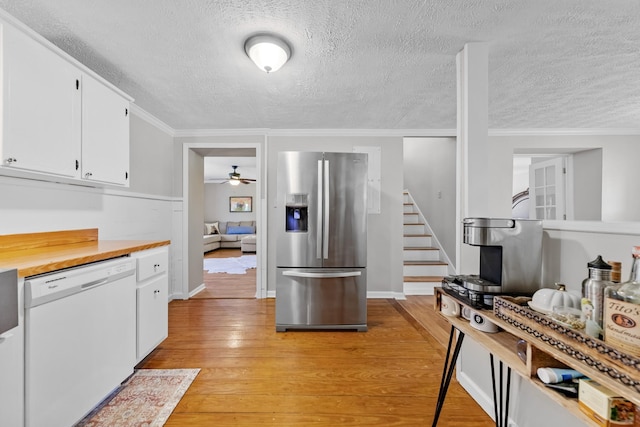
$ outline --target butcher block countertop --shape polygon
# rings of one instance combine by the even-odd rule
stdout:
[[[26,277],[125,255],[139,251],[169,245],[169,240],[160,241],[142,240],[98,240],[98,229],[83,229],[36,233],[6,235],[0,236],[0,269],[18,268],[18,277]]]

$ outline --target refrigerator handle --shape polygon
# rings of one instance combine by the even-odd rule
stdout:
[[[322,235],[323,217],[322,212],[323,194],[322,183],[323,185],[322,174],[323,170],[322,165],[323,160],[318,160],[317,165],[317,171],[318,175],[317,180],[317,205],[318,207],[316,213],[317,220],[316,231],[316,255],[317,259],[322,259],[322,254],[323,242]]]
[[[311,272],[289,271],[285,271],[281,274],[284,276],[306,278],[337,278],[356,277],[362,275],[361,271],[335,272]]]
[[[330,212],[329,175],[329,160],[324,160],[325,165],[324,170],[324,210],[323,214],[324,220],[323,251],[323,255],[324,259],[329,259],[329,216]]]

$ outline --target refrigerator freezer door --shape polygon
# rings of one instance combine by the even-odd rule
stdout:
[[[290,329],[355,329],[359,331],[367,331],[366,282],[366,269],[319,269],[277,268],[276,301],[276,331],[283,331]]]
[[[321,214],[322,188],[322,153],[306,152],[280,152],[278,159],[277,184],[278,209],[277,213],[278,221],[276,236],[277,236],[277,244],[276,265],[283,267],[322,267],[322,218]],[[292,203],[303,201],[306,206],[294,206],[295,209],[303,209],[306,214],[305,221],[307,229],[302,231],[287,231],[287,203]]]
[[[323,267],[365,267],[367,262],[367,155],[360,153],[324,153],[325,165],[325,188],[326,193],[324,209],[324,256]]]

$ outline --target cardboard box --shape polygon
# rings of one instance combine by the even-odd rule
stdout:
[[[588,379],[579,379],[579,406],[582,411],[598,425],[603,427],[634,426],[634,421],[635,405],[607,388],[592,380]]]

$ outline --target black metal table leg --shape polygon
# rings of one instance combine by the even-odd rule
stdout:
[[[441,381],[439,393],[432,427],[436,427],[438,422],[439,417],[453,373],[455,369],[456,362],[460,351],[465,334],[460,330],[453,353],[451,354],[452,343],[457,329],[453,325],[451,328],[447,350]]]
[[[508,419],[510,395],[511,367],[507,367],[506,380],[506,387],[504,387],[503,372],[503,362],[499,360],[499,391],[496,387],[496,378],[493,354],[490,354],[491,373],[494,405],[494,415],[496,427],[508,427]]]

